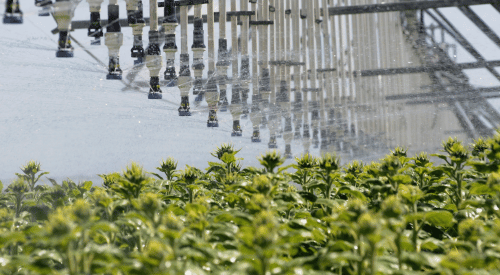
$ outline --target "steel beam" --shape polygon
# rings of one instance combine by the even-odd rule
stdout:
[[[428,11],[425,12],[430,16],[446,31],[463,47],[475,58],[480,62],[486,62],[483,56],[473,47],[471,43],[466,40],[460,33],[443,14],[436,9],[434,11],[448,26],[447,28],[438,18]],[[490,66],[484,67],[500,81],[500,75],[494,68]]]
[[[493,7],[499,12],[500,12],[500,4],[498,3],[494,3],[496,4],[492,4]]]
[[[475,88],[464,90],[445,91],[437,92],[419,93],[409,94],[391,95],[384,98],[387,100],[414,100],[427,102],[428,101],[437,102],[448,101],[452,99],[463,98],[477,99],[478,96],[485,98],[496,98],[500,97],[500,88],[498,85],[497,87]]]
[[[90,23],[90,21],[86,20],[83,20],[79,21],[72,21],[71,26],[72,26],[72,30],[81,29],[87,29]],[[128,27],[129,26],[128,21],[126,18],[125,19],[121,19],[119,20],[120,24],[120,26],[124,27]],[[219,22],[219,12],[214,12],[214,22]],[[188,23],[193,25],[194,21],[194,16],[189,16],[188,19]],[[101,20],[101,24],[104,26],[108,24],[108,20]],[[207,15],[203,15],[203,22],[207,24]],[[146,25],[149,25],[150,20],[149,16],[148,18],[144,18],[146,22]],[[159,17],[159,23],[163,22],[163,17]],[[230,18],[229,16],[227,22],[230,22]]]
[[[329,14],[332,15],[358,14],[367,13],[392,12],[396,11],[417,10],[422,10],[435,8],[454,7],[465,7],[475,5],[491,4],[500,11],[500,4],[498,4],[498,0],[449,0],[427,1],[414,1],[378,4],[334,7],[329,8]],[[85,20],[79,21],[72,21],[72,30],[79,29],[87,29],[91,21]],[[121,19],[119,24],[123,27],[129,27],[127,19]],[[219,22],[219,12],[214,12],[214,22]],[[191,25],[194,21],[194,16],[189,16],[188,20]],[[207,21],[207,16],[203,14],[203,20],[205,24]],[[107,25],[107,20],[101,20],[103,25]],[[149,18],[143,18],[146,20],[146,24],[149,24]],[[230,17],[228,17],[227,22],[230,22]]]
[[[388,12],[412,10],[421,10],[438,8],[451,7],[458,7],[474,5],[493,4],[497,4],[499,0],[448,0],[426,1],[417,1],[413,0],[411,1],[379,4],[361,5],[337,7],[333,7],[329,8],[329,14],[332,15],[360,14],[367,13],[373,13]]]
[[[500,59],[495,61],[472,62],[468,63],[461,63],[450,65],[436,65],[413,67],[391,68],[383,69],[363,70],[354,72],[354,76],[358,77],[381,76],[386,75],[409,74],[420,73],[429,73],[439,71],[461,70],[481,68],[492,67],[496,67],[500,66]]]
[[[500,39],[496,34],[495,32],[491,30],[491,28],[484,23],[484,21],[469,7],[465,6],[459,8],[465,16],[467,16],[481,31],[499,47],[500,47]]]

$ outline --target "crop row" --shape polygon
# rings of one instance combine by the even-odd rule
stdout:
[[[102,175],[103,187],[93,186],[92,182],[55,181],[50,179],[52,186],[36,184],[48,172],[43,172],[39,163],[31,161],[21,168],[22,172],[0,195],[0,274],[262,274],[484,274],[498,274],[500,267],[500,134],[488,139],[478,139],[468,147],[452,137],[443,143],[443,152],[429,156],[424,152],[410,158],[404,148],[397,148],[380,161],[367,164],[355,161],[341,167],[339,157],[327,154],[318,158],[308,155],[297,157],[293,165],[283,167],[284,159],[278,152],[269,152],[260,157],[261,168],[243,168],[233,146],[224,144],[212,153],[216,160],[205,171],[188,166],[181,170],[172,158],[162,161],[155,174],[132,162],[123,172]],[[438,164],[431,163],[431,157],[441,159]]]

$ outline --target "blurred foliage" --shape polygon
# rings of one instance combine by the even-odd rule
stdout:
[[[308,154],[300,156],[289,166],[284,166],[285,159],[276,151],[265,153],[259,159],[262,168],[242,168],[233,145],[223,144],[212,153],[218,162],[210,162],[205,171],[189,166],[179,170],[173,158],[161,161],[157,173],[147,172],[138,164],[132,163],[120,173],[98,175],[104,180],[101,188],[88,181],[76,183],[68,179],[60,183],[49,179],[53,186],[37,185],[38,180],[47,172],[41,172],[39,163],[31,161],[21,168],[23,172],[0,193],[0,274],[319,274],[498,274],[500,265],[500,133],[492,138],[475,140],[469,147],[453,137],[445,141],[442,152],[432,155],[421,153],[410,157],[406,148],[398,147],[380,161],[367,164],[357,161],[342,165],[339,157],[328,153],[318,158]],[[437,166],[432,161],[432,156],[441,160]]]

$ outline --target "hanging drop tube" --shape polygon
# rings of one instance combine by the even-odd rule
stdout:
[[[165,0],[164,7],[164,19],[162,23],[165,31],[165,41],[163,49],[166,55],[166,69],[164,73],[164,78],[167,82],[167,87],[173,87],[177,86],[177,77],[175,67],[175,56],[178,51],[178,48],[176,44],[176,29],[178,25],[174,0]]]
[[[89,37],[93,37],[94,39],[95,40],[91,41],[91,45],[101,45],[101,37],[103,37],[103,33],[101,23],[100,14],[101,10],[101,6],[104,0],[87,0],[88,4],[89,4],[90,16],[90,23],[88,28],[88,32],[87,36]]]
[[[162,91],[160,87],[160,80],[159,82],[160,71],[162,68],[162,59],[160,47],[160,34],[158,26],[158,6],[156,0],[150,0],[150,29],[148,34],[149,38],[149,43],[146,50],[146,65],[150,73],[150,89],[148,95],[148,99],[162,99]]]
[[[107,79],[122,79],[122,71],[120,67],[119,60],[119,50],[123,43],[123,35],[119,21],[119,8],[117,0],[110,0],[108,7],[108,22],[110,22],[107,27],[105,37],[105,45],[108,47],[109,63]]]

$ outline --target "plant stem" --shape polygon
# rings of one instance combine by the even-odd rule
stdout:
[[[461,169],[460,165],[457,165],[457,166],[454,172],[455,178],[455,179],[457,182],[457,195],[456,206],[458,210],[462,200],[462,179],[461,174],[457,171]]]
[[[263,255],[262,254],[260,258],[261,262],[261,275],[266,275],[267,269],[267,258]]]
[[[414,219],[413,222],[413,227],[412,231],[413,231],[412,237],[412,241],[414,246],[415,252],[419,252],[417,251],[419,250],[417,246],[418,236],[418,228],[417,230],[418,224],[417,219]],[[419,211],[417,211],[417,206],[416,201],[413,205],[413,211],[415,214]]]
[[[371,269],[371,273],[372,275],[376,274],[376,244],[371,242],[370,243],[371,257],[370,261]]]
[[[362,248],[361,246],[362,242],[361,238],[362,238],[360,235],[358,242],[358,255],[359,255],[361,259],[358,263],[357,268],[358,275],[362,275],[364,274],[363,265],[364,258],[362,254]]]
[[[328,184],[327,193],[327,197],[325,198],[329,199],[331,198],[331,194],[333,185],[332,181],[329,176],[328,179],[327,186]]]
[[[15,217],[18,218],[20,214],[21,210],[22,202],[24,195],[20,193],[18,194],[16,194],[16,210]]]
[[[397,233],[396,240],[397,251],[398,263],[398,269],[401,270],[402,270],[402,262],[401,239],[401,233]]]
[[[72,241],[70,241],[68,245],[67,251],[68,265],[70,274],[76,274],[75,267],[74,258],[73,260],[73,255],[72,251],[73,247]]]

